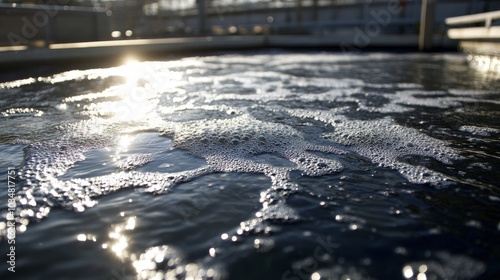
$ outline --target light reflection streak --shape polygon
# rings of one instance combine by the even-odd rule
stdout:
[[[114,155],[110,155],[113,162],[118,162],[121,158],[121,154],[124,153],[128,152],[129,147],[135,139],[136,138],[130,135],[122,135],[118,137],[116,150]]]
[[[206,278],[217,279],[221,278],[220,272],[212,268],[205,268],[195,263],[185,263],[180,252],[169,246],[164,245],[150,248],[138,255],[129,251],[129,245],[132,241],[128,233],[137,227],[137,216],[126,217],[125,213],[121,211],[120,216],[126,218],[124,222],[114,225],[108,233],[109,241],[101,244],[101,248],[105,250],[109,250],[123,262],[130,262],[137,274],[137,279],[156,279],[155,277],[162,276],[157,279],[202,279]],[[78,241],[98,241],[94,235],[81,233],[76,236]]]
[[[213,268],[205,268],[195,263],[184,263],[178,252],[174,249],[165,245],[150,248],[140,255],[139,259],[133,262],[133,266],[136,270],[138,279],[218,279],[222,279],[220,272]]]
[[[467,58],[471,66],[472,66],[482,73],[483,73],[489,76],[493,76],[495,78],[500,78],[500,57],[495,56],[483,55],[469,55]]]
[[[124,71],[122,73],[126,80],[124,85],[122,85],[119,96],[121,100],[111,105],[111,108],[103,108],[113,111],[114,115],[113,119],[117,121],[145,121],[151,113],[155,111],[158,102],[159,88],[161,88],[162,83],[157,74],[146,64],[132,60],[122,67]]]
[[[159,73],[154,71],[154,64],[140,62],[130,59],[127,63],[122,66],[108,70],[108,75],[113,76],[122,77],[126,80],[121,84],[116,84],[100,92],[94,92],[65,98],[59,105],[59,109],[63,110],[67,108],[68,104],[75,103],[76,107],[83,109],[81,113],[92,118],[101,117],[110,117],[110,122],[147,122],[147,120],[156,118],[155,110],[157,106],[159,93],[163,91],[171,90],[169,83],[163,82],[170,80],[165,77],[159,77]],[[60,75],[63,80],[67,76],[71,77],[75,74],[71,72],[67,72]],[[96,73],[100,73],[100,69],[93,69]],[[91,76],[93,72],[86,72],[87,76]],[[58,80],[54,76],[51,80]],[[81,76],[84,73],[78,72]]]
[[[87,234],[81,233],[77,235],[76,239],[81,242],[90,241],[96,242],[97,241],[97,237],[96,236],[92,234]]]
[[[413,270],[411,266],[408,265],[403,268],[403,273],[404,277],[408,279],[412,277],[414,275]]]
[[[112,229],[108,234],[108,237],[112,240],[108,243],[104,243],[100,246],[104,249],[110,249],[116,256],[122,260],[124,260],[130,257],[135,259],[135,256],[127,251],[131,239],[127,235],[127,231],[131,231],[135,229],[136,225],[136,216],[132,216],[127,219],[125,223],[115,225]]]

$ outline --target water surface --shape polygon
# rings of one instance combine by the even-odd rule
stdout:
[[[2,218],[0,226],[2,252],[8,252],[8,221],[16,221],[16,273],[12,275],[2,263],[1,279],[91,279],[351,279],[494,279],[499,276],[500,190],[498,170],[500,163],[500,76],[471,66],[462,54],[402,54],[380,53],[357,54],[266,51],[262,52],[232,53],[145,62],[130,62],[118,67],[71,71],[0,83],[0,134]],[[15,211],[8,215],[7,170],[15,170]]]

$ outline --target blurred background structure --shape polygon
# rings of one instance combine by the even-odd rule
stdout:
[[[276,47],[285,46],[307,47],[316,46],[336,47],[347,51],[358,51],[367,47],[409,47],[424,50],[444,48],[456,48],[457,42],[447,37],[446,18],[500,10],[500,1],[496,0],[279,0],[122,0],[40,0],[32,1],[0,0],[0,50],[16,51],[37,48],[46,48],[54,44],[78,42],[87,42],[138,39],[208,37],[260,37],[263,45]],[[491,27],[498,24],[495,18],[488,23]],[[473,26],[480,24],[473,21]],[[231,38],[232,43],[237,39]]]

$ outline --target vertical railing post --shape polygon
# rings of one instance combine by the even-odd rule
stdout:
[[[49,16],[47,16],[47,23],[44,27],[44,39],[45,43],[44,47],[48,47],[50,44],[52,40],[52,24],[51,17]]]
[[[423,0],[421,10],[421,19],[419,33],[419,51],[428,51],[432,49],[433,45],[433,36],[434,30],[433,30],[435,18],[435,0]]]
[[[206,17],[206,9],[205,0],[196,0],[198,6],[198,10],[199,28],[199,35],[203,36],[206,32],[205,33]]]
[[[297,0],[295,1],[296,5],[295,7],[296,17],[296,25],[299,26],[301,25],[302,19],[302,0]]]
[[[485,21],[485,26],[486,28],[490,28],[492,23],[492,16],[487,16],[486,20]]]
[[[317,22],[318,20],[318,0],[313,0],[312,14],[312,18],[314,22]]]

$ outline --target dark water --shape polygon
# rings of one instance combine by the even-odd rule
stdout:
[[[387,54],[295,53],[271,52],[214,55],[153,62],[131,62],[115,68],[70,71],[55,75],[0,83],[0,153],[2,217],[0,223],[2,262],[0,279],[421,279],[500,279],[500,174],[500,76],[469,64],[461,54]],[[15,273],[8,271],[10,246],[15,246]],[[15,222],[16,237],[10,227]],[[14,197],[8,205],[9,193]]]

